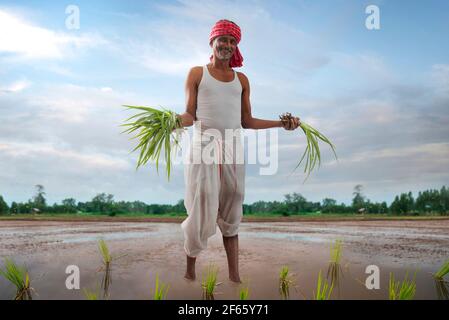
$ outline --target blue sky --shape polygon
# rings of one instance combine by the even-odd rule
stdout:
[[[398,193],[441,187],[449,182],[449,45],[447,41],[449,1],[381,1],[330,0],[326,1],[144,1],[73,1],[80,11],[80,29],[66,29],[66,2],[0,1],[0,193],[8,203],[28,200],[33,194],[35,184],[44,184],[50,204],[71,196],[83,202],[102,192],[113,193],[116,200],[140,200],[150,203],[174,203],[184,196],[183,166],[177,165],[170,183],[151,168],[135,171],[136,154],[129,154],[132,144],[117,127],[128,116],[120,108],[121,104],[164,105],[179,113],[184,111],[184,81],[190,66],[207,64],[210,52],[208,37],[212,24],[223,17],[232,20],[242,27],[242,40],[239,46],[245,60],[241,69],[250,79],[253,116],[275,120],[279,114],[288,110],[325,133],[336,145],[339,162],[335,162],[329,149],[323,146],[323,164],[304,185],[301,169],[292,177],[288,176],[306,146],[300,131],[290,132],[279,130],[279,170],[275,176],[260,176],[257,165],[248,165],[246,181],[246,204],[259,200],[281,200],[286,193],[299,192],[312,201],[321,201],[325,196],[349,204],[355,184],[363,184],[365,196],[374,201],[391,201]],[[380,10],[380,30],[367,30],[365,7],[376,4]]]

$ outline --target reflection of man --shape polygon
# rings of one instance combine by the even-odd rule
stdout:
[[[250,88],[248,79],[242,72],[235,72],[232,68],[242,66],[243,59],[237,46],[241,38],[240,28],[234,22],[227,20],[220,20],[214,26],[210,34],[209,43],[213,50],[210,63],[203,66],[193,67],[189,72],[186,83],[186,112],[180,115],[183,126],[190,126],[194,124],[197,131],[203,128],[212,128],[217,130],[221,133],[221,137],[225,137],[224,129],[264,129],[276,127],[282,127],[287,130],[295,130],[299,125],[299,118],[295,117],[286,122],[253,118],[251,114],[250,97]],[[236,163],[235,158],[236,152],[231,152],[234,156],[234,162],[230,164],[220,159],[219,164],[190,163],[185,165],[185,176],[186,192],[184,202],[188,215],[181,225],[184,233],[185,240],[184,247],[187,257],[187,267],[185,278],[193,280],[195,276],[195,266],[196,258],[201,251],[206,248],[208,238],[215,234],[217,223],[221,231],[228,261],[229,275],[230,280],[234,282],[240,282],[238,263],[238,229],[243,213],[245,170],[245,165]],[[220,158],[225,154],[229,154],[225,143],[220,138],[214,137],[219,147],[219,153]],[[190,153],[195,152],[195,141],[191,148]],[[198,130],[198,123],[202,124]]]

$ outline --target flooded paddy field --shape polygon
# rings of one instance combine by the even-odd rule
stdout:
[[[289,299],[312,299],[316,286],[319,270],[326,276],[330,257],[330,248],[337,239],[342,240],[341,275],[339,284],[333,291],[331,299],[388,299],[388,288],[390,272],[394,274],[396,280],[402,280],[408,270],[410,279],[416,271],[416,299],[435,299],[439,298],[432,275],[449,257],[449,220],[423,220],[419,221],[337,221],[245,222],[241,224],[239,236],[240,258],[240,275],[245,285],[249,287],[249,299],[282,299],[279,290],[279,272],[283,266],[288,266],[293,278]],[[186,264],[181,227],[179,223],[124,222],[0,221],[0,268],[5,258],[12,258],[17,264],[26,266],[30,275],[34,299],[86,299],[82,289],[100,292],[101,282],[103,277],[102,260],[98,247],[98,239],[105,240],[113,257],[108,299],[151,299],[157,273],[161,282],[170,284],[167,299],[202,299],[201,278],[209,263],[214,263],[219,269],[215,299],[238,299],[241,286],[229,281],[226,257],[220,231],[210,238],[207,249],[200,254],[197,260],[195,282],[183,279]],[[66,285],[66,267],[75,264],[80,270],[80,290],[67,290]],[[380,289],[368,290],[364,283],[368,275],[364,272],[368,265],[378,266],[380,273]],[[0,276],[0,299],[10,299],[14,297],[15,287]]]

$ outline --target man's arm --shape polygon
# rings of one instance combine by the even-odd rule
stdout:
[[[192,126],[194,121],[196,118],[197,98],[199,81],[201,78],[202,67],[193,67],[189,71],[185,85],[186,107],[186,111],[178,116],[181,118],[182,126],[185,127]]]
[[[277,127],[283,127],[290,130],[296,129],[299,124],[299,119],[294,121],[288,125],[284,126],[280,120],[268,120],[260,119],[252,117],[250,101],[250,87],[248,79],[243,73],[239,72],[237,73],[242,84],[242,99],[241,103],[242,107],[241,122],[242,127],[246,129],[265,129]]]

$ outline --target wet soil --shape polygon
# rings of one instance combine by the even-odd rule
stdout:
[[[416,270],[417,289],[415,299],[437,299],[438,295],[431,273],[435,272],[449,257],[449,220],[399,221],[298,221],[242,222],[239,237],[241,278],[249,288],[249,299],[280,299],[278,276],[283,265],[288,266],[293,276],[289,299],[311,299],[316,287],[316,282],[320,269],[326,275],[330,257],[330,247],[335,240],[341,239],[343,243],[341,266],[343,272],[338,285],[332,295],[332,299],[388,299],[388,282],[391,271],[397,280],[402,280],[408,270],[410,279]],[[191,282],[183,278],[186,263],[183,247],[183,236],[179,223],[155,222],[63,221],[30,221],[0,221],[0,261],[3,268],[3,258],[11,257],[19,264],[25,264],[30,274],[35,299],[86,299],[82,290],[67,290],[65,283],[68,276],[65,272],[67,265],[76,265],[80,269],[80,287],[101,293],[102,264],[97,242],[100,238],[105,239],[114,258],[111,267],[111,281],[109,299],[151,299],[157,274],[162,282],[170,284],[167,299],[202,299],[201,277],[209,262],[219,266],[218,282],[215,299],[238,299],[238,291],[242,286],[229,281],[226,258],[219,229],[209,241],[207,250],[203,251],[197,259],[197,279]],[[365,282],[367,276],[365,270],[368,265],[377,265],[380,271],[380,289],[366,289]],[[0,299],[11,299],[14,295],[14,287],[0,276]]]

